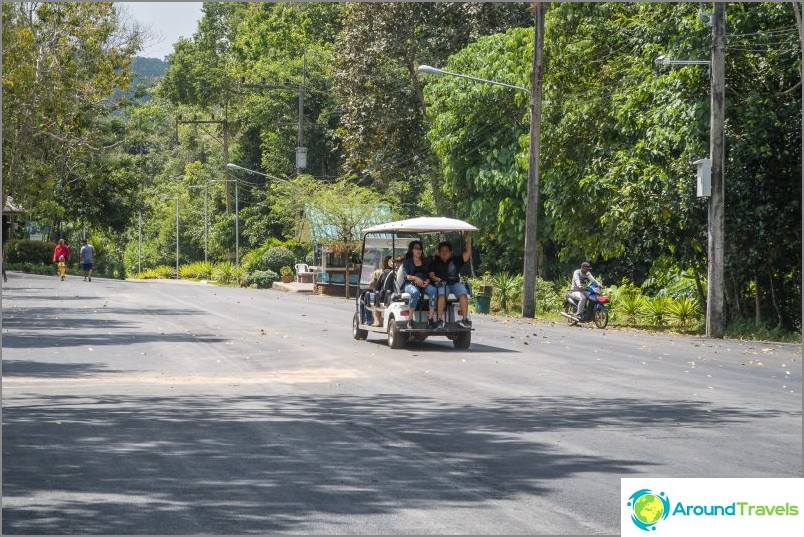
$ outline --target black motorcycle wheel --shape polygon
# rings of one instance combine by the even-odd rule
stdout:
[[[568,302],[565,302],[564,307],[564,312],[571,316],[576,314],[576,307],[572,304]],[[571,317],[566,317],[569,326],[574,326],[578,324],[578,322],[575,318]]]
[[[602,329],[606,327],[608,323],[608,311],[602,308],[598,308],[594,313],[594,324],[598,327],[596,328]]]

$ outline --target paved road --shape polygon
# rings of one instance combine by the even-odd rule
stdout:
[[[7,533],[503,533],[619,533],[619,478],[636,476],[801,477],[801,347],[653,335],[476,316],[474,344],[468,352],[456,352],[447,340],[428,342],[403,351],[392,351],[378,338],[359,343],[351,338],[351,304],[340,299],[177,283],[67,280],[12,274],[3,296],[3,531]]]

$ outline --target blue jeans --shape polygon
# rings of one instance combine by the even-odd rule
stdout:
[[[435,310],[436,292],[436,287],[429,283],[425,288],[421,288],[412,283],[408,282],[403,288],[403,292],[410,294],[410,302],[409,302],[411,309],[417,308],[422,295],[422,291],[429,296],[429,310]]]
[[[457,282],[453,284],[447,284],[439,285],[438,290],[438,294],[441,295],[448,296],[449,294],[453,294],[457,297],[464,295],[468,296],[468,292],[464,284],[460,282]]]

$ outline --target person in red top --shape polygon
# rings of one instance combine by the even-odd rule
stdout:
[[[69,262],[70,254],[69,248],[66,244],[65,239],[60,239],[54,250],[53,263],[57,263],[60,256],[64,256],[65,260]]]

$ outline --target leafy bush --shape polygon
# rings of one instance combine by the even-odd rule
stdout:
[[[179,270],[181,278],[188,279],[209,279],[212,277],[213,263],[200,261],[181,266]]]
[[[212,272],[212,279],[220,283],[228,284],[232,282],[234,276],[233,271],[234,267],[233,263],[225,262],[214,264]]]
[[[274,282],[278,281],[279,277],[275,272],[268,270],[264,271],[255,271],[248,274],[246,278],[246,285],[250,286],[254,285],[259,288],[270,288]]]
[[[56,267],[51,263],[37,263],[27,262],[21,263],[6,263],[5,267],[7,271],[19,271],[31,274],[44,275],[56,275]]]
[[[536,278],[535,303],[536,314],[543,314],[556,312],[561,308],[566,290],[558,284],[540,278]]]
[[[289,266],[282,266],[280,270],[280,275],[283,277],[288,277],[293,275],[293,269]]]
[[[620,287],[615,297],[612,298],[611,306],[614,313],[618,315],[622,314],[626,321],[634,324],[642,309],[644,298],[639,291],[631,292],[627,289]]]
[[[245,267],[247,272],[259,270],[262,262],[262,257],[271,246],[266,244],[267,245],[250,250],[241,257],[241,265]]]
[[[501,311],[506,312],[521,303],[522,289],[524,280],[522,275],[518,274],[514,275],[507,273],[500,273],[490,278],[491,284],[494,287],[494,291]]]
[[[683,326],[687,326],[700,318],[700,305],[696,299],[681,296],[671,302],[668,308],[668,312],[671,319],[677,324]]]
[[[247,273],[244,267],[240,266],[234,265],[231,271],[231,276],[230,283],[235,283],[240,286],[245,285]]]
[[[283,266],[291,266],[295,263],[296,257],[292,251],[286,247],[282,246],[276,246],[268,249],[262,256],[259,265],[255,268],[258,270],[271,270],[275,272],[279,272]]]
[[[161,265],[150,269],[147,269],[132,276],[136,279],[170,279],[175,278],[176,274],[175,267],[165,265]]]
[[[56,245],[45,241],[33,241],[26,239],[15,239],[5,243],[7,259],[8,263],[51,263],[53,258],[53,253]]]
[[[657,326],[662,326],[666,324],[666,320],[668,315],[670,306],[673,301],[665,297],[644,298],[639,314],[643,321],[647,324]]]

